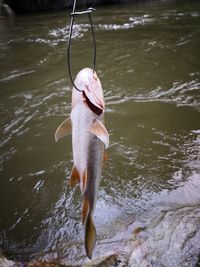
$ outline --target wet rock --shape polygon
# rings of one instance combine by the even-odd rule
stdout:
[[[51,262],[46,261],[40,262],[34,262],[28,263],[26,267],[81,267],[114,267],[118,266],[119,267],[123,267],[127,266],[127,258],[125,262],[125,258],[121,255],[113,254],[112,254],[110,255],[99,257],[93,260],[87,260],[87,263],[83,264],[81,264],[75,265],[77,264],[72,265],[64,264],[65,263]]]
[[[0,252],[0,267],[20,267],[20,264],[8,259]]]
[[[10,17],[14,17],[15,15],[14,11],[6,4],[4,4],[3,7],[2,6],[4,12],[6,16]]]
[[[115,255],[111,255],[98,258],[87,263],[82,266],[85,267],[95,267],[93,266],[100,267],[109,267],[116,266],[117,259],[117,255],[113,254]]]
[[[27,264],[27,267],[59,267],[60,265],[56,263],[46,262],[41,262],[37,263],[31,263]]]
[[[128,265],[137,267],[146,266],[163,266],[168,267],[179,266],[183,267],[188,266],[194,267],[197,266],[200,253],[200,194],[198,193],[200,188],[200,177],[195,176],[183,186],[171,192],[164,191],[162,199],[161,197],[163,203],[157,203],[157,212],[154,211],[156,216],[150,219],[148,223],[146,240],[140,244],[136,245],[131,254]]]
[[[105,256],[99,257],[93,260],[92,260],[85,264],[81,265],[83,267],[127,267],[128,265],[128,261],[127,254],[125,253],[115,253],[117,254],[112,254]]]
[[[25,266],[28,267],[72,267],[72,266],[60,264],[61,263],[53,262],[44,261],[42,262],[35,262],[29,263]]]
[[[5,4],[3,0],[0,0],[0,15],[1,15],[9,17],[14,17],[15,15],[14,11],[11,9],[9,5]]]

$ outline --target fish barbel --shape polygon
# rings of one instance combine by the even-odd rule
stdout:
[[[80,183],[80,187],[83,198],[82,215],[82,219],[85,229],[85,247],[87,255],[90,259],[92,257],[92,253],[96,240],[96,232],[93,220],[93,215],[97,198],[97,195],[100,183],[101,177],[104,148],[107,148],[109,144],[109,135],[103,123],[105,106],[102,87],[100,81],[95,72],[88,68],[84,68],[79,72],[75,80],[75,85],[83,92],[80,92],[73,88],[72,97],[72,109],[70,118],[66,119],[57,129],[55,135],[55,140],[57,141],[71,132],[72,134],[72,144],[74,165],[71,172],[70,179],[70,183],[72,187],[77,183]]]

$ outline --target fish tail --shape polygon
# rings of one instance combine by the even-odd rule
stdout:
[[[92,257],[92,253],[95,245],[96,239],[96,230],[94,224],[93,219],[91,214],[88,214],[85,224],[85,245],[86,253],[89,259],[93,258]]]

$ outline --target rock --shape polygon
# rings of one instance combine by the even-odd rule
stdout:
[[[5,4],[3,0],[0,0],[0,15],[3,15],[9,17],[14,17],[15,15],[14,11],[11,9],[9,5]]]
[[[56,262],[57,261],[53,262],[44,261],[41,261],[37,262],[31,262],[26,265],[26,267],[71,267],[73,266],[65,265],[61,264]]]
[[[82,266],[83,267],[109,267],[116,266],[117,259],[117,255],[113,254],[114,255],[105,256],[98,258],[87,263]]]
[[[171,192],[164,191],[161,198],[163,203],[157,203],[157,207],[156,207],[158,214],[154,211],[156,216],[150,219],[147,228],[146,227],[147,236],[146,240],[140,244],[136,245],[131,254],[129,261],[129,266],[140,267],[147,266],[184,267],[188,266],[192,267],[196,267],[199,261],[200,249],[200,196],[199,192],[200,188],[200,180],[198,176],[195,176],[183,186]]]
[[[10,17],[14,17],[15,15],[14,11],[6,4],[3,4],[2,8],[6,16]]]
[[[46,262],[40,262],[36,263],[31,263],[27,264],[27,267],[59,267],[60,265],[56,263]]]
[[[0,251],[0,267],[20,267],[20,264],[15,262],[11,260],[8,260]]]

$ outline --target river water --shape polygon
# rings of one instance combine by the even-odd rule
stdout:
[[[200,1],[179,1],[167,3],[149,3],[102,7],[98,7],[93,17],[97,41],[97,71],[103,86],[106,103],[106,126],[110,135],[109,159],[105,166],[94,217],[98,235],[97,245],[117,235],[121,236],[123,228],[139,218],[150,205],[162,197],[164,191],[168,193],[181,187],[193,177],[200,178]],[[0,241],[2,253],[12,260],[23,262],[40,257],[63,258],[71,264],[84,261],[85,255],[83,248],[84,229],[81,224],[81,198],[78,186],[72,191],[68,185],[69,175],[73,164],[72,159],[71,138],[67,137],[56,144],[54,140],[54,132],[58,125],[70,114],[71,88],[67,67],[66,45],[69,26],[68,12],[49,13],[18,16],[11,20],[0,20],[0,112],[1,116],[0,163]],[[72,66],[74,77],[81,68],[92,66],[92,42],[90,29],[87,17],[77,18],[74,28],[72,46]],[[93,255],[98,255],[97,247]]]

